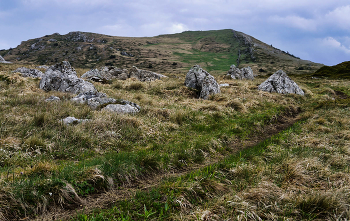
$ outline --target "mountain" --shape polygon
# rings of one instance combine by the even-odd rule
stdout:
[[[178,72],[186,70],[195,64],[199,64],[209,71],[227,71],[232,64],[240,66],[251,66],[254,71],[266,72],[272,72],[282,68],[288,73],[297,71],[299,73],[314,71],[321,67],[322,65],[299,59],[298,57],[264,43],[247,34],[229,29],[224,30],[204,31],[186,31],[178,34],[162,35],[154,37],[120,37],[84,32],[71,32],[65,35],[61,35],[57,33],[38,38],[25,41],[15,48],[7,50],[0,51],[0,54],[7,60],[12,62],[33,63],[44,65],[50,65],[67,59],[74,67],[89,68],[93,68],[106,65],[112,65],[124,68],[129,68],[134,65],[140,68],[145,68],[160,72]]]

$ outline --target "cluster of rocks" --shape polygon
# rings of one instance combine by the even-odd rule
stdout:
[[[165,75],[157,74],[157,73],[145,70],[138,69],[137,67],[133,66],[129,71],[126,69],[122,69],[112,66],[108,66],[110,67],[104,66],[106,67],[102,67],[99,69],[93,69],[89,71],[82,75],[82,79],[83,78],[98,82],[107,82],[113,79],[125,80],[129,78],[135,78],[140,81],[152,81],[166,77]]]
[[[260,90],[270,92],[274,92],[284,94],[293,94],[304,95],[304,91],[292,80],[290,79],[284,71],[280,70],[271,75],[266,81],[259,85],[258,90]]]
[[[254,78],[253,72],[251,68],[249,66],[241,69],[237,68],[235,65],[231,65],[229,70],[227,74],[227,76],[229,76],[233,79],[237,79],[241,80],[246,79],[253,80]]]
[[[32,69],[24,67],[20,67],[15,70],[11,72],[16,73],[21,73],[22,75],[22,77],[27,77],[38,78],[42,78],[44,76],[43,72],[40,71],[36,69]]]
[[[219,93],[220,93],[220,87],[218,83],[216,82],[215,78],[206,71],[202,69],[199,65],[194,65],[189,71],[186,76],[185,82],[185,86],[198,90],[200,93],[199,98],[205,99],[209,99],[209,95],[213,95]]]
[[[120,113],[135,113],[140,111],[141,107],[133,102],[128,101],[119,99],[109,98],[103,93],[98,92],[92,83],[86,81],[82,79],[77,77],[75,69],[71,66],[69,62],[65,61],[60,63],[52,66],[47,69],[44,76],[41,79],[39,86],[42,89],[46,91],[56,91],[67,92],[77,94],[77,96],[71,99],[72,101],[83,104],[87,104],[89,106],[93,109],[98,109],[105,105],[103,109]],[[60,98],[50,97],[45,101],[58,101]]]
[[[12,63],[7,61],[6,61],[0,54],[0,63]]]

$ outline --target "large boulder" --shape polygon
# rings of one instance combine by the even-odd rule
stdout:
[[[218,84],[213,76],[209,74],[209,75],[204,78],[202,85],[202,90],[201,90],[199,98],[206,99],[210,98],[209,97],[209,95],[211,95],[215,94],[220,93],[220,88],[219,84]]]
[[[241,69],[237,68],[235,65],[231,65],[229,70],[227,74],[229,77],[230,75],[232,79],[237,79],[241,80],[246,79],[253,80],[254,78],[253,72],[251,68],[249,66]]]
[[[11,72],[15,73],[18,72],[22,74],[22,77],[27,77],[38,78],[42,78],[44,74],[40,71],[36,69],[31,69],[24,67],[20,67],[15,70]]]
[[[39,85],[40,88],[46,91],[50,91],[54,90],[55,91],[68,92],[77,94],[82,93],[97,93],[97,91],[93,85],[93,84],[77,77],[75,69],[71,67],[70,63],[68,61],[64,61],[60,63],[52,66],[46,70],[45,74],[42,78]]]
[[[126,80],[128,77],[127,71],[126,69],[122,69],[112,66],[109,67],[105,66],[106,67],[102,67],[99,69],[93,69],[89,71],[82,75],[82,78],[85,78],[93,81],[100,82],[104,83],[114,79]]]
[[[284,71],[280,70],[279,70],[268,78],[268,79],[261,84],[259,85],[258,90],[260,90],[270,92],[275,92],[283,94],[293,94],[304,95],[304,92],[294,81],[290,79]]]
[[[138,69],[138,68],[134,66],[130,69],[128,77],[131,78],[135,78],[139,80],[140,81],[153,81],[167,76],[163,75],[153,72],[145,70]]]
[[[186,76],[185,82],[185,86],[195,89],[201,92],[199,98],[208,99],[209,95],[220,93],[220,87],[213,76],[203,69],[198,65],[194,65],[189,71]]]

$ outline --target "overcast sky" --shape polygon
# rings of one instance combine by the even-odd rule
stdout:
[[[287,51],[303,59],[328,65],[333,65],[350,60],[350,0],[191,0],[86,0],[0,0],[0,50],[18,46],[23,41],[55,33],[66,34],[72,31],[78,31],[91,32],[119,36],[136,37],[153,36],[164,34],[178,33],[187,30],[207,30],[232,29],[243,32],[282,50]]]

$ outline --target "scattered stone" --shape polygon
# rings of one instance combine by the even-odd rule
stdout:
[[[128,77],[127,71],[126,69],[122,69],[112,66],[108,67],[106,66],[99,69],[93,69],[89,71],[82,75],[82,78],[88,79],[96,82],[100,82],[105,83],[113,79],[115,79],[126,80]]]
[[[167,76],[161,74],[157,74],[157,73],[145,70],[138,69],[138,68],[134,66],[130,69],[128,78],[135,78],[139,80],[140,81],[153,81]]]
[[[60,98],[56,96],[51,96],[44,101],[49,102],[53,102],[60,101]]]
[[[101,110],[107,110],[112,112],[116,112],[120,114],[125,114],[129,113],[134,114],[140,111],[135,107],[128,104],[123,105],[121,104],[110,104]]]
[[[0,63],[12,63],[7,61],[6,61],[0,54]]]
[[[261,84],[259,85],[258,90],[260,90],[270,92],[275,92],[283,94],[293,94],[304,95],[304,92],[294,81],[290,79],[284,71],[280,70],[279,70],[268,78],[268,79]]]
[[[78,119],[74,117],[68,117],[66,118],[61,120],[62,123],[66,125],[75,124],[76,124],[88,121],[88,119]]]
[[[122,50],[121,55],[125,56],[134,57],[134,55],[130,53],[128,53],[124,51],[123,52]]]
[[[235,65],[231,65],[230,69],[227,74],[229,77],[230,75],[232,79],[237,79],[241,80],[246,79],[253,80],[254,78],[253,72],[251,68],[249,66],[241,69],[237,68]]]
[[[224,83],[219,85],[221,87],[229,87],[229,84],[228,83]]]
[[[42,78],[39,85],[40,89],[47,91],[55,90],[56,91],[68,92],[77,94],[90,92],[91,93],[97,93],[97,91],[93,85],[93,84],[77,77],[75,69],[71,67],[70,63],[68,61],[64,61],[60,63],[52,66],[46,70],[45,74]]]
[[[208,99],[208,95],[220,93],[220,87],[218,83],[216,82],[215,78],[206,71],[202,69],[199,65],[194,65],[189,71],[186,76],[185,82],[185,86],[195,89],[199,91],[200,91],[200,97],[198,98]]]
[[[11,72],[15,73],[18,72],[22,74],[22,77],[28,77],[37,78],[41,78],[45,75],[42,72],[36,69],[31,69],[24,67],[19,67],[21,68],[17,68],[17,69]]]

